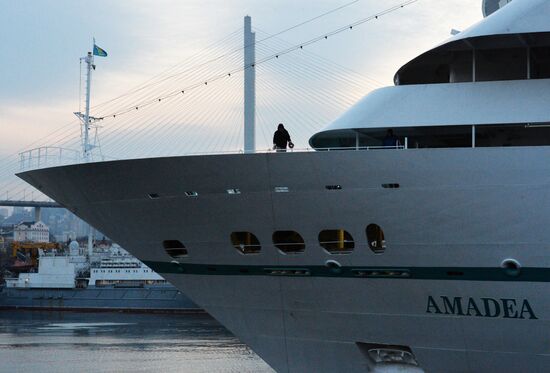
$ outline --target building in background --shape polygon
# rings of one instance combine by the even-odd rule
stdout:
[[[23,242],[49,242],[49,227],[41,221],[36,222],[23,222],[15,226],[13,231],[14,237],[14,241]]]

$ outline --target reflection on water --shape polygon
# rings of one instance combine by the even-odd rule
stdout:
[[[177,315],[106,313],[11,311],[0,311],[0,371],[15,372],[176,372],[273,372],[262,360],[208,315]]]
[[[95,329],[102,327],[114,326],[127,325],[136,325],[136,323],[117,323],[113,322],[91,323],[74,323],[68,322],[66,323],[50,323],[43,327],[38,327],[38,329],[43,330],[58,330],[62,329],[69,330]]]

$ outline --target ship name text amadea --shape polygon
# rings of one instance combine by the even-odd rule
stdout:
[[[527,299],[520,300],[511,298],[501,298],[497,299],[491,298],[481,298],[477,299],[469,297],[454,297],[442,296],[436,297],[428,296],[426,309],[426,313],[434,314],[496,318],[531,319],[538,319]]]

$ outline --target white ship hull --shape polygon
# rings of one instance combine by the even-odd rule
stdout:
[[[19,175],[121,244],[214,316],[279,372],[307,372],[364,371],[373,364],[365,352],[369,345],[396,345],[409,347],[421,368],[428,372],[493,372],[544,371],[550,364],[548,327],[550,312],[550,258],[547,253],[550,240],[550,147],[425,149],[234,155],[163,158],[95,163],[38,170]],[[317,236],[322,229],[346,229],[355,239],[355,251],[346,255],[331,255],[320,247]],[[278,230],[297,230],[307,246],[302,254],[284,255],[272,244],[272,233]],[[228,236],[237,230],[256,234],[262,246],[261,254],[243,255],[233,247]],[[383,254],[375,254],[368,246],[364,228],[374,222],[384,229],[387,248]],[[178,264],[164,252],[163,240],[181,240],[190,254]],[[500,268],[504,259],[514,259],[522,265],[518,276]],[[340,271],[325,266],[327,260],[339,261]],[[288,193],[275,193],[275,187],[288,187]],[[399,184],[399,188],[382,188],[387,183]],[[227,194],[230,188],[238,188],[241,194]],[[341,189],[326,189],[339,184]],[[187,196],[191,190],[199,195]]]

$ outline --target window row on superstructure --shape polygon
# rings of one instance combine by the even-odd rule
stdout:
[[[355,250],[355,242],[351,234],[347,231],[343,229],[326,229],[319,232],[318,237],[318,245],[324,249],[328,254],[349,254]],[[306,251],[306,243],[303,238],[298,232],[290,230],[275,231],[272,235],[272,244],[283,254],[300,254]],[[238,231],[230,233],[230,241],[232,246],[240,253],[244,255],[255,254],[261,254],[262,246],[257,236],[250,232],[244,231]],[[384,252],[386,248],[385,236],[382,229],[379,225],[372,223],[367,226],[365,230],[365,235],[368,246],[374,253],[379,254]],[[164,249],[167,254],[174,259],[179,259],[188,256],[189,251],[181,241],[177,240],[164,240],[163,245]]]
[[[448,83],[536,79],[550,79],[550,32],[497,35],[487,35],[480,37],[466,38],[450,42],[429,51],[409,62],[398,71],[394,79],[396,85]]]
[[[93,269],[92,272],[95,273],[120,273],[123,271],[121,270],[114,270],[108,269],[110,270],[100,269],[102,270],[97,269]],[[138,273],[138,270],[124,270],[125,273]],[[147,272],[147,270],[146,270],[142,272]]]
[[[370,128],[350,129],[335,131],[328,131],[315,137],[317,151],[330,150],[372,150],[395,149],[438,148],[500,147],[523,146],[550,146],[550,124],[542,123],[535,124],[525,123],[523,124],[468,125],[423,126],[415,127],[381,128]],[[390,136],[388,133],[391,129],[393,145],[386,145]]]

